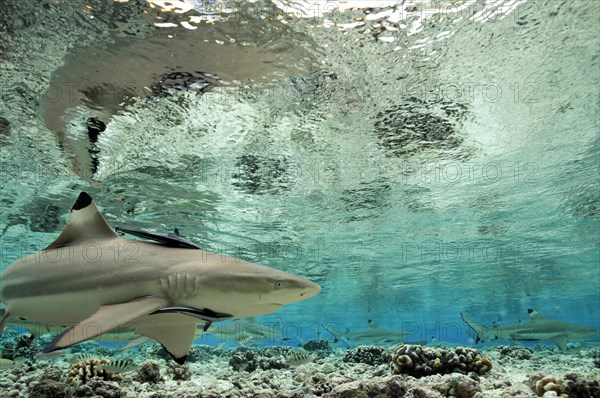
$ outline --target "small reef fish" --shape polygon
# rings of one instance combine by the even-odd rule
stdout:
[[[295,367],[314,361],[316,359],[316,355],[310,353],[303,350],[297,350],[295,351],[290,351],[284,355],[285,361],[287,365]]]
[[[0,370],[6,370],[21,367],[23,363],[28,359],[25,358],[19,357],[12,360],[5,358],[0,358]]]
[[[114,373],[124,373],[129,372],[135,370],[139,367],[137,364],[130,360],[119,359],[117,360],[113,360],[106,364],[100,365],[101,368],[109,372]]]
[[[68,349],[64,349],[46,353],[41,352],[35,355],[34,358],[37,361],[50,361],[60,357],[64,355],[70,354],[72,350],[71,348],[66,348]]]
[[[599,330],[572,323],[549,319],[532,309],[528,309],[529,317],[528,321],[503,326],[496,324],[489,328],[475,322],[468,318],[461,312],[462,319],[476,332],[477,336],[476,342],[482,341],[499,340],[550,340],[557,344],[560,349],[564,349],[568,340],[587,338],[597,334]]]

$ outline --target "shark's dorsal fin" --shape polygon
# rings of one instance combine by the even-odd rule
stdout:
[[[374,321],[370,319],[368,321],[369,328],[376,328],[378,327],[377,322]]]
[[[117,226],[115,229],[119,233],[125,233],[145,239],[148,239],[159,243],[169,247],[173,247],[191,249],[200,249],[200,247],[194,243],[180,235],[178,229],[175,229],[175,234],[168,234],[157,232],[142,230],[137,230],[125,228]]]
[[[67,223],[63,231],[56,240],[43,250],[49,250],[72,244],[73,242],[104,238],[113,238],[117,236],[108,225],[91,197],[85,192],[81,192],[78,198],[73,206]]]
[[[532,320],[537,319],[541,319],[546,318],[541,314],[539,314],[536,310],[532,309],[528,309],[529,317]]]

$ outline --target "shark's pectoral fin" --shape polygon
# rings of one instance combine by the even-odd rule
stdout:
[[[137,333],[151,338],[159,342],[178,364],[183,364],[186,360],[196,333],[196,326],[197,320],[193,318],[178,314],[167,313],[163,314],[153,315],[144,318],[141,322],[137,323]]]
[[[160,308],[167,306],[168,302],[165,298],[156,296],[148,296],[132,301],[118,304],[101,306],[94,314],[75,325],[67,329],[62,333],[49,345],[42,352],[50,352],[73,345],[98,336],[108,332],[118,327],[121,327],[139,318],[149,314]]]
[[[92,199],[87,193],[81,192],[78,198],[73,206],[66,226],[63,231],[56,240],[43,250],[49,250],[58,248],[72,243],[76,241],[82,241],[88,239],[109,238],[113,238],[117,236],[108,225]]]
[[[561,350],[565,348],[567,341],[567,335],[563,334],[561,335],[555,336],[549,339],[552,341],[557,344],[557,345]]]

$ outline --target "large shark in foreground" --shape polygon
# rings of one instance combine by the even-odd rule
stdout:
[[[136,333],[158,340],[179,364],[184,362],[196,333],[196,325],[202,321],[208,327],[212,322],[226,319],[255,316],[275,312],[284,305],[307,299],[321,291],[317,284],[291,274],[222,255],[178,245],[176,236],[161,243],[126,239],[115,234],[106,222],[90,196],[82,191],[73,207],[65,229],[57,239],[41,252],[26,256],[9,266],[0,278],[0,301],[6,305],[7,310],[0,322],[0,332],[9,318],[19,317],[30,321],[68,327],[43,352],[49,352],[67,347],[123,327],[134,326]]]
[[[477,342],[481,341],[498,340],[550,340],[556,343],[560,349],[564,348],[568,340],[588,338],[598,333],[598,330],[572,323],[549,319],[538,313],[532,309],[528,309],[529,316],[530,320],[516,324],[501,326],[496,324],[488,328],[471,320],[461,313],[462,318],[477,334]]]

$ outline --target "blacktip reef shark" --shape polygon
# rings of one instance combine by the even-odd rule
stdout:
[[[369,320],[369,328],[360,330],[348,331],[345,333],[341,333],[326,325],[322,325],[324,329],[333,335],[337,341],[341,340],[347,344],[350,349],[352,345],[363,344],[393,344],[401,342],[405,338],[411,334],[409,333],[398,329],[386,328],[379,328],[374,321]],[[351,344],[353,340],[356,344]]]
[[[160,343],[178,363],[184,363],[196,333],[196,325],[202,321],[207,328],[213,322],[226,319],[256,316],[275,312],[284,305],[308,299],[320,291],[319,285],[306,279],[275,269],[197,249],[177,247],[177,239],[168,240],[172,244],[127,239],[117,235],[108,225],[90,196],[83,191],[73,206],[65,228],[58,238],[41,252],[26,256],[11,264],[1,276],[0,301],[6,305],[7,310],[0,322],[0,331],[11,317],[19,317],[32,322],[68,326],[43,351],[48,352],[62,349],[122,327],[134,326],[138,334],[152,338]]]
[[[549,319],[532,309],[528,309],[529,317],[528,321],[503,326],[496,324],[489,328],[475,322],[470,319],[461,313],[462,318],[477,334],[476,342],[482,341],[499,340],[522,340],[526,341],[537,340],[549,340],[555,342],[560,349],[564,349],[568,340],[577,339],[583,339],[595,335],[599,330],[572,323]]]

